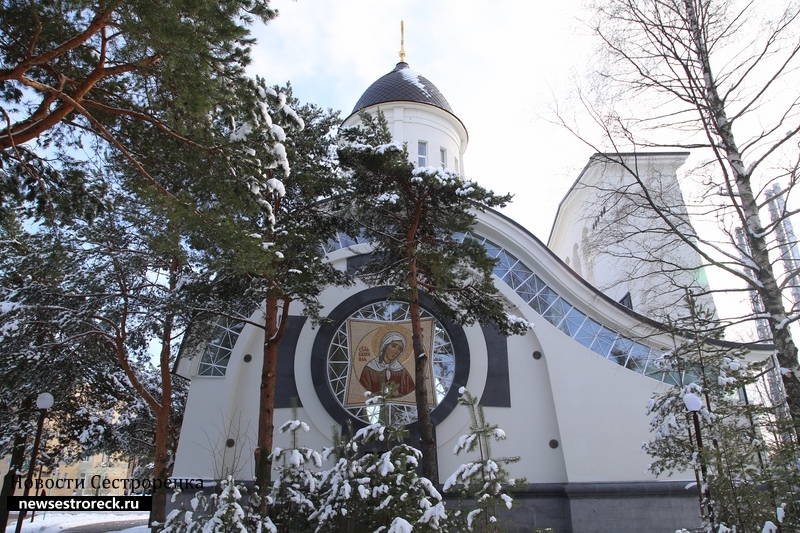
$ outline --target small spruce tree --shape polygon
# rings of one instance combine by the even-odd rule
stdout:
[[[748,364],[744,359],[745,351],[728,347],[714,342],[723,332],[712,313],[702,308],[689,295],[689,317],[683,328],[673,327],[674,348],[662,356],[658,363],[675,385],[651,399],[646,412],[653,415],[651,423],[652,440],[643,444],[643,449],[655,459],[647,468],[657,476],[690,470],[694,474],[704,529],[712,532],[759,531],[780,527],[780,531],[797,531],[799,526],[797,498],[800,487],[797,462],[798,453],[797,438],[790,419],[781,414],[782,401],[775,405],[767,394],[758,398],[767,362]]]
[[[468,409],[470,416],[470,433],[460,437],[454,449],[456,456],[462,452],[473,453],[477,451],[479,455],[478,460],[462,464],[446,481],[443,487],[445,491],[452,490],[460,491],[462,508],[457,517],[469,531],[492,532],[501,531],[498,521],[498,511],[504,505],[509,511],[514,503],[512,498],[505,490],[509,488],[526,482],[523,478],[513,479],[503,466],[519,461],[520,457],[492,458],[491,446],[492,440],[498,441],[507,439],[505,432],[496,425],[489,424],[486,420],[483,408],[469,391],[462,387],[460,391],[459,403]],[[469,502],[474,502],[474,508]]]
[[[232,476],[220,482],[221,492],[208,497],[200,490],[190,502],[190,509],[186,508],[185,501],[179,507],[171,511],[158,533],[278,533],[277,529],[268,516],[263,516],[260,512],[259,505],[254,504],[253,498],[258,498],[257,493],[252,495],[249,502],[245,504],[246,489],[242,484],[237,485]],[[172,500],[174,503],[180,495],[180,490],[176,489]]]
[[[317,532],[391,532],[396,533],[445,531],[447,517],[441,495],[431,481],[419,475],[418,470],[422,452],[402,442],[408,435],[404,427],[385,424],[380,415],[375,422],[359,430],[350,438],[343,439],[337,447],[328,451],[338,456],[335,466],[321,475],[323,485],[318,512],[311,516],[318,522]],[[391,395],[394,384],[383,387],[381,394],[368,399],[368,404],[379,406],[378,413],[387,413],[386,401]]]
[[[318,451],[299,445],[299,431],[309,432],[310,428],[305,422],[298,420],[296,408],[293,408],[293,419],[286,422],[279,429],[279,433],[291,433],[291,447],[286,449],[275,447],[272,460],[279,463],[277,476],[272,489],[272,498],[275,503],[271,513],[279,530],[297,532],[315,530],[310,518],[317,508],[317,496],[320,486],[320,470],[322,466],[322,456]]]

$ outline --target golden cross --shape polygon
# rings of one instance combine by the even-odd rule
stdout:
[[[401,49],[399,53],[400,58],[401,62],[405,62],[405,58],[406,54],[404,47],[404,22],[405,21],[401,20]]]

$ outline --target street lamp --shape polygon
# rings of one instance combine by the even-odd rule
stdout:
[[[713,525],[715,522],[714,512],[711,503],[711,494],[707,482],[708,477],[706,464],[703,455],[703,445],[698,413],[702,410],[703,405],[701,399],[693,393],[688,393],[683,396],[684,404],[692,416],[698,452],[698,462],[699,460],[702,476],[702,483],[705,487],[704,492],[699,485],[697,491],[705,496],[708,515]],[[702,496],[701,498],[701,507],[702,505]]]
[[[40,412],[35,439],[28,468],[28,472],[24,490],[23,497],[27,497],[30,489],[33,485],[33,478],[45,418],[47,411],[54,405],[54,398],[51,393],[43,392],[37,397],[36,404],[37,408]],[[22,523],[26,514],[26,510],[20,510],[19,513],[15,533],[21,533]]]

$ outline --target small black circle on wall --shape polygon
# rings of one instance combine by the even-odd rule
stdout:
[[[559,445],[559,442],[555,439],[553,439],[549,441],[549,445],[552,449],[556,449]]]
[[[543,354],[539,351],[534,351],[532,355],[535,360],[537,360],[541,359],[542,355]]]
[[[245,354],[243,358],[244,362],[249,363],[252,359],[252,355],[250,354]]]
[[[235,445],[235,441],[233,438],[229,438],[228,440],[227,438],[226,445],[227,447],[231,448]]]

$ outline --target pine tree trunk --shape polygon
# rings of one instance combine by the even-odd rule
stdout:
[[[416,234],[423,215],[423,203],[422,199],[417,199],[412,222],[407,229],[406,238],[406,254],[409,261],[408,282],[410,291],[409,300],[409,311],[412,327],[412,341],[415,360],[415,397],[417,409],[417,417],[420,436],[420,448],[422,455],[423,476],[429,479],[435,487],[439,485],[438,468],[438,458],[435,431],[430,415],[429,402],[426,385],[428,356],[425,352],[419,300],[419,274],[416,253]]]
[[[155,450],[154,472],[153,479],[161,482],[161,486],[154,491],[153,496],[153,507],[150,515],[151,533],[156,533],[162,528],[166,518],[167,489],[164,485],[166,478],[168,454],[167,453],[168,430],[169,418],[167,410],[161,408],[156,415]],[[161,524],[156,526],[156,523]]]
[[[162,526],[152,527],[155,522],[163,525],[166,521],[167,491],[166,483],[168,470],[170,425],[171,421],[171,404],[172,386],[170,370],[170,363],[172,334],[174,315],[168,314],[165,318],[161,339],[161,348],[159,366],[161,381],[161,397],[160,406],[156,411],[155,452],[154,472],[153,479],[161,482],[160,486],[154,491],[153,500],[153,507],[150,518],[151,532],[156,533]],[[179,263],[177,258],[173,257],[170,267],[170,293],[177,288]]]
[[[415,395],[418,417],[418,425],[420,433],[420,445],[422,456],[423,475],[429,479],[435,486],[439,486],[437,448],[435,434],[435,428],[432,422],[430,414],[427,381],[428,354],[425,353],[419,301],[418,290],[414,282],[416,275],[409,277],[412,282],[412,288],[409,309],[412,327],[412,341],[415,360]]]
[[[8,471],[3,480],[2,489],[0,492],[0,526],[2,526],[2,531],[5,531],[9,515],[8,504],[8,496],[12,496],[15,491],[15,482],[16,472],[22,469],[24,461],[25,444],[27,440],[27,436],[22,433],[18,433],[15,437]],[[22,403],[20,413],[18,417],[18,422],[22,424],[33,408],[34,402],[34,397],[27,397]]]
[[[266,496],[270,493],[272,461],[270,456],[273,448],[274,418],[274,411],[276,380],[278,336],[278,298],[269,296],[266,300],[265,321],[265,335],[263,347],[263,358],[259,402],[258,435],[255,455],[256,471],[255,482],[262,497],[262,511],[266,511]]]

